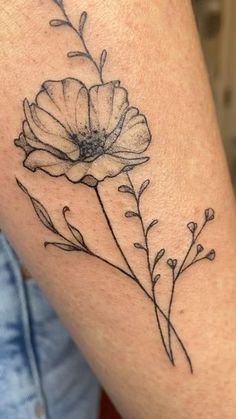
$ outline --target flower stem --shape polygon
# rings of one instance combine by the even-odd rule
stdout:
[[[157,304],[155,290],[155,285],[153,281],[153,271],[151,267],[149,248],[148,239],[145,229],[145,228],[141,212],[140,203],[140,201],[135,192],[134,186],[128,173],[127,171],[127,176],[129,183],[132,188],[134,192],[134,195],[137,207],[138,214],[140,221],[144,238],[146,253],[147,262],[149,275],[152,286],[152,298],[153,296],[155,314],[157,322],[158,328],[163,346],[167,355],[169,359],[172,363],[174,366],[173,359],[171,359],[170,354],[167,347],[163,333],[157,308]]]
[[[175,280],[173,281],[177,281],[177,280],[183,271],[184,269],[185,271],[184,266],[190,253],[192,249],[192,248],[196,242],[203,230],[206,225],[206,223],[208,222],[204,221],[201,228],[200,229],[198,233],[195,237],[193,236],[189,247],[185,256],[175,277]]]
[[[63,2],[62,2],[59,4],[58,5],[62,12],[65,18],[68,25],[76,34],[79,38],[81,42],[83,47],[86,54],[86,58],[87,58],[91,61],[95,68],[98,73],[101,83],[103,84],[104,82],[102,74],[102,67],[99,66],[93,57],[88,48],[84,39],[83,33],[76,29],[76,28],[72,23],[70,20],[68,15],[65,9]]]
[[[120,253],[129,271],[134,278],[136,278],[136,276],[132,268],[119,243],[115,234],[111,223],[106,211],[103,203],[97,186],[93,189],[95,189],[96,195],[106,221],[113,238]]]
[[[167,321],[168,320],[166,315],[160,307],[157,302],[155,296],[150,295],[149,293],[141,283],[135,275],[134,276],[118,266],[114,264],[108,260],[99,255],[96,254],[89,249],[84,249],[83,252],[90,256],[91,256],[103,262],[124,274],[126,276],[133,280],[139,287],[144,293],[148,299],[154,303],[156,311],[158,315],[158,311],[162,317]],[[193,370],[190,358],[186,349],[183,343],[178,335],[176,330],[174,326],[170,323],[170,327],[181,347],[184,353],[189,366],[190,372],[193,373]],[[75,251],[81,251],[80,247],[75,244],[74,242],[67,238],[59,232],[57,231],[57,235],[75,247]]]
[[[170,354],[170,356],[173,362],[174,362],[172,346],[171,335],[171,330],[170,326],[171,318],[171,314],[174,297],[175,287],[176,282],[175,281],[174,272],[174,268],[172,271],[172,285],[170,298],[168,310],[168,325],[167,323],[168,329],[168,342]]]
[[[172,286],[169,304],[168,311],[168,341],[170,354],[172,361],[173,359],[173,354],[171,336],[171,330],[170,325],[169,327],[171,321],[172,307],[173,305],[176,282],[182,273],[192,265],[200,260],[205,259],[203,258],[197,260],[193,259],[193,260],[189,265],[185,266],[185,264],[191,251],[193,247],[203,230],[207,222],[205,220],[202,225],[198,233],[194,238],[193,234],[191,242],[183,260],[176,274],[173,268],[172,273]]]

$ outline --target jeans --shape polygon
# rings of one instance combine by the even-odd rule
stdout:
[[[98,415],[98,409],[100,394],[98,383],[87,363],[58,318],[55,312],[33,279],[23,281],[18,259],[2,234],[0,232],[0,419],[96,419]]]

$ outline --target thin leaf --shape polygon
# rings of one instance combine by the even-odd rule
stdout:
[[[55,27],[63,26],[64,25],[68,25],[68,22],[64,20],[60,19],[54,19],[49,22],[50,26]]]
[[[70,245],[65,243],[55,242],[46,242],[44,243],[45,249],[48,245],[52,245],[62,250],[67,251],[80,251],[83,249],[79,249],[75,246]]]
[[[162,249],[158,251],[155,257],[153,265],[153,271],[159,261],[164,255],[165,253],[165,249]]]
[[[150,180],[148,179],[144,181],[141,186],[139,192],[139,197],[141,197],[141,196],[145,190],[146,190],[150,183]]]
[[[26,188],[16,177],[16,181],[21,190],[29,196],[30,196],[27,189]]]
[[[159,220],[156,219],[152,220],[152,221],[149,225],[146,230],[146,235],[148,233],[151,228],[155,226],[158,222],[158,221]]]
[[[30,197],[32,204],[37,215],[39,219],[44,225],[47,228],[53,232],[56,233],[57,231],[54,226],[50,216],[45,208],[39,201],[32,197]]]
[[[83,57],[88,58],[88,56],[85,52],[79,51],[71,51],[67,53],[67,55],[69,58],[78,57]]]
[[[124,193],[129,193],[133,195],[134,193],[133,187],[132,189],[130,186],[126,185],[122,185],[118,187],[118,191]]]
[[[83,236],[79,230],[71,224],[68,221],[66,217],[66,212],[70,211],[68,207],[64,207],[63,210],[63,215],[67,225],[73,236],[77,242],[85,248],[87,248],[87,246],[85,244]]]
[[[79,31],[82,35],[84,28],[84,26],[86,22],[87,18],[87,14],[85,11],[81,14],[79,24]]]
[[[161,275],[160,274],[156,274],[152,279],[152,281],[155,285],[156,284],[158,280],[159,280]]]
[[[101,54],[100,61],[100,68],[102,69],[104,67],[107,57],[107,51],[104,49]]]
[[[31,202],[36,213],[39,219],[46,228],[55,233],[57,233],[57,232],[56,228],[55,228],[50,216],[44,206],[36,199],[31,196],[28,191],[26,187],[16,178],[16,181],[21,190],[30,198]]]
[[[139,214],[133,211],[127,211],[125,214],[126,217],[128,218],[135,217],[139,217]]]
[[[146,251],[146,247],[140,243],[136,242],[135,244],[134,242],[134,247],[138,249],[141,249]]]
[[[83,237],[80,231],[75,227],[69,223],[67,223],[68,226],[73,236],[77,241],[79,243],[84,247],[86,247]]]

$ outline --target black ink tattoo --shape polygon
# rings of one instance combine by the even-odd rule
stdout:
[[[81,14],[78,29],[73,25],[66,11],[63,0],[53,0],[62,13],[62,18],[50,20],[51,27],[69,27],[78,37],[82,49],[71,51],[67,54],[69,58],[82,58],[89,61],[97,73],[99,82],[88,89],[83,82],[74,78],[67,78],[63,80],[49,80],[44,82],[33,103],[29,103],[26,98],[23,103],[25,118],[22,131],[14,143],[25,151],[24,167],[32,171],[41,170],[53,177],[64,176],[72,183],[83,183],[94,190],[105,220],[126,267],[122,268],[104,257],[97,254],[90,248],[80,230],[69,222],[69,207],[63,207],[63,216],[68,232],[68,237],[61,233],[55,226],[53,221],[45,207],[29,193],[28,189],[17,179],[18,186],[28,197],[40,222],[56,236],[56,241],[44,242],[45,248],[50,245],[69,252],[74,251],[83,252],[119,271],[135,283],[153,305],[158,330],[163,348],[171,364],[175,366],[176,358],[173,346],[174,341],[183,352],[191,373],[193,372],[192,362],[185,346],[172,322],[172,310],[177,282],[190,267],[203,260],[213,261],[215,257],[215,249],[205,252],[199,240],[201,234],[209,222],[215,219],[214,209],[209,208],[205,210],[203,224],[199,227],[193,220],[186,225],[191,235],[190,243],[182,262],[173,257],[166,260],[166,265],[170,271],[171,289],[167,311],[160,306],[158,295],[158,285],[162,276],[158,268],[159,262],[165,260],[166,251],[163,247],[157,250],[153,259],[150,251],[149,234],[158,224],[158,219],[153,219],[146,225],[143,218],[141,204],[145,191],[149,188],[150,179],[144,180],[139,189],[135,190],[130,173],[135,167],[147,162],[149,157],[143,155],[151,141],[151,135],[146,118],[137,108],[129,105],[128,92],[118,80],[105,82],[103,72],[107,59],[107,50],[103,50],[97,63],[90,51],[85,40],[84,31],[88,16],[85,11]],[[125,216],[129,218],[135,217],[139,222],[143,241],[133,243],[136,249],[144,252],[150,281],[149,287],[144,286],[135,273],[117,238],[99,191],[99,184],[107,178],[117,177],[122,173],[126,175],[127,182],[119,186],[118,192],[132,195],[135,207],[126,211]]]

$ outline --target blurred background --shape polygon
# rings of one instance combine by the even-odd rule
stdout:
[[[236,192],[236,0],[192,0],[193,6],[200,35],[201,41],[206,63],[208,68],[209,76],[215,101],[219,124],[223,140],[228,161],[233,184]],[[121,419],[105,394],[103,393],[100,419]]]
[[[213,93],[215,101],[219,124],[231,173],[232,180],[236,192],[236,95],[236,0],[192,0],[193,6],[200,35],[203,50],[208,70]]]

